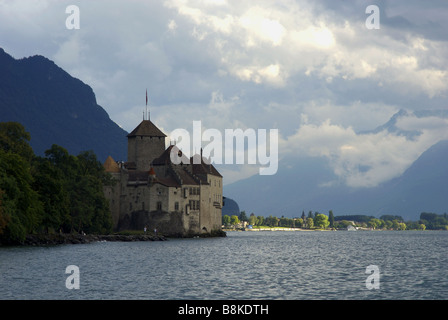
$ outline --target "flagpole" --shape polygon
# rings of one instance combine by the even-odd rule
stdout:
[[[146,120],[149,120],[148,116],[148,112],[147,107],[148,101],[147,88],[146,90],[146,116],[148,119]]]

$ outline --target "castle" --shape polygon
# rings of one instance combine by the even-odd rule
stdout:
[[[221,230],[222,218],[223,193],[222,176],[215,167],[199,155],[187,158],[174,144],[165,149],[165,141],[166,135],[149,120],[144,120],[127,136],[128,142],[128,157],[127,162],[117,162],[109,156],[104,164],[105,170],[111,174],[115,182],[114,186],[104,186],[104,193],[109,202],[115,230],[142,230],[146,228],[151,231],[155,229],[166,236],[192,236],[204,234],[212,234]],[[182,159],[181,164],[173,164],[170,156],[171,152],[176,152]]]

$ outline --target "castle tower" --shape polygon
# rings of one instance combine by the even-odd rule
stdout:
[[[134,163],[137,171],[149,171],[151,166],[150,165],[153,160],[161,155],[165,150],[165,139],[166,135],[149,120],[143,120],[131,133],[127,135],[128,139],[128,163]]]

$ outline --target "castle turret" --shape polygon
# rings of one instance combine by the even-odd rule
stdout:
[[[165,139],[166,135],[149,120],[143,120],[128,136],[128,163],[134,163],[137,171],[149,171],[151,162],[165,151]]]

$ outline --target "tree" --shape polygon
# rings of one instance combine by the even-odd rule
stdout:
[[[315,225],[320,228],[326,229],[329,226],[330,222],[329,223],[328,218],[326,215],[318,213],[315,217],[314,220],[314,225]]]
[[[406,230],[406,224],[403,222],[399,222],[397,228],[397,230]]]
[[[222,224],[226,226],[230,225],[231,219],[229,215],[224,215],[222,218]]]
[[[306,224],[309,229],[313,228],[314,224],[314,219],[309,217],[306,219]]]
[[[447,229],[448,223],[447,215],[445,213],[441,215],[435,214],[437,213],[432,213],[422,212],[420,216],[420,220],[419,221],[420,223],[425,225],[428,229],[433,230],[443,230]]]
[[[350,221],[346,220],[340,220],[342,221],[337,221],[335,224],[336,227],[340,229],[346,229],[349,225],[353,225],[352,224]]]
[[[404,221],[402,217],[401,216],[393,215],[383,215],[379,218],[382,220],[386,221],[390,221],[397,220],[398,222],[402,222]]]
[[[330,210],[329,213],[329,221],[330,223],[329,225],[332,229],[334,226],[334,215],[332,210]]]
[[[278,225],[279,220],[278,218],[271,215],[265,219],[265,224],[268,226],[273,227],[277,227]]]
[[[384,224],[386,229],[392,229],[393,225],[392,221],[390,220],[385,220],[385,223]]]
[[[6,152],[0,149],[0,188],[3,192],[2,203],[2,215],[7,222],[2,235],[5,241],[22,242],[25,238],[26,234],[34,233],[37,229],[40,223],[43,212],[43,208],[36,191],[32,189],[33,178],[30,171],[30,166],[27,160],[23,158],[19,155],[10,151]]]
[[[308,218],[314,219],[314,216],[312,211],[309,211],[308,216]]]
[[[69,194],[64,183],[64,175],[62,171],[44,158],[36,157],[33,161],[33,174],[34,178],[33,187],[36,191],[43,206],[44,213],[42,219],[42,226],[47,233],[61,230],[63,224],[68,222],[69,218],[69,211],[70,203]]]
[[[265,218],[262,216],[257,216],[257,225],[260,226],[264,225],[265,221]]]
[[[370,228],[375,229],[379,228],[381,225],[381,221],[378,219],[374,218],[370,220],[369,221],[367,224]]]
[[[82,152],[76,157],[71,155],[62,147],[55,145],[45,152],[46,157],[36,157],[28,143],[30,136],[25,130],[23,126],[17,123],[0,123],[0,242],[13,243],[22,242],[28,234],[40,232],[53,232],[61,230],[68,232],[76,232],[85,231],[93,233],[108,233],[112,228],[112,219],[109,208],[109,204],[104,195],[103,186],[112,181],[111,175],[106,172],[94,153],[90,151]]]
[[[242,221],[248,221],[248,219],[245,211],[241,211],[239,216],[239,220]]]
[[[10,152],[18,155],[26,161],[30,161],[34,155],[34,153],[29,143],[31,138],[30,134],[26,131],[22,124],[15,122],[2,122],[0,125],[0,149],[6,152]]]
[[[110,213],[108,202],[104,196],[103,187],[103,182],[107,180],[105,171],[103,166],[97,159],[95,154],[90,151],[80,153],[76,158],[78,163],[77,170],[77,192],[71,196],[81,212],[81,219],[78,231],[85,231],[93,233],[108,233],[112,227],[112,219]]]
[[[4,191],[0,189],[0,238],[9,221],[9,216],[8,216],[3,212],[5,211],[2,204],[3,194],[4,196]]]
[[[249,218],[249,224],[253,226],[256,225],[257,221],[257,217],[255,215],[251,214],[251,216]]]
[[[232,225],[236,225],[240,223],[238,216],[234,215],[233,214],[230,218],[230,224]]]

